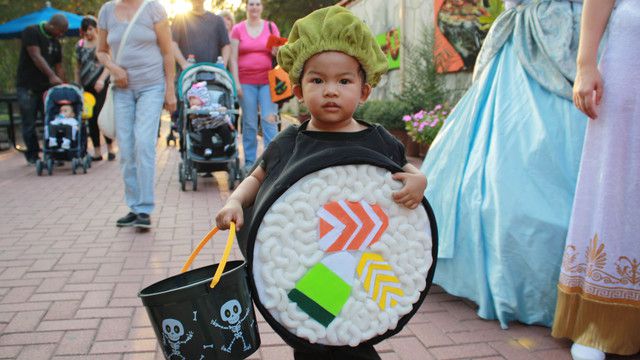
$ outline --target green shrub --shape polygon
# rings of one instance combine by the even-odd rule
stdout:
[[[353,118],[357,120],[366,121],[364,117],[364,113],[366,112],[366,109],[371,101],[367,102],[366,102],[363,104],[358,106],[356,110],[353,115]]]
[[[413,113],[423,109],[431,109],[437,104],[443,103],[445,96],[445,89],[444,89],[441,75],[436,72],[436,67],[434,59],[434,36],[432,30],[425,28],[419,44],[405,44],[406,67],[401,93],[395,95],[396,99],[403,102],[409,106],[409,110],[404,114]]]
[[[401,118],[410,111],[410,107],[402,101],[394,100],[371,100],[364,104],[354,115],[354,118],[359,119],[355,116],[362,116],[362,119],[368,122],[379,124],[390,130],[403,129],[405,125]],[[362,115],[358,114],[360,111]]]

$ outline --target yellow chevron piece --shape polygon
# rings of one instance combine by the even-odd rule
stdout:
[[[392,266],[384,260],[381,255],[373,253],[364,253],[361,257],[360,261],[357,267],[357,272],[359,277],[362,282],[363,286],[373,300],[376,301],[379,307],[384,310],[388,307],[393,307],[397,305],[397,300],[404,295],[399,279],[395,276]]]
[[[395,294],[399,297],[405,296],[403,290],[397,287],[384,286],[378,304],[382,310],[388,306],[393,307],[397,305],[396,296],[388,296],[391,294]],[[386,303],[389,302],[389,304]]]
[[[368,261],[371,260],[375,262],[384,262],[384,258],[380,255],[375,253],[364,253],[361,257],[357,270],[358,274],[361,275],[363,270],[363,269]]]
[[[379,270],[378,273],[388,274],[393,273],[393,269],[389,264],[385,263],[371,263],[368,267],[367,273],[363,275],[359,275],[364,279],[363,283],[366,288],[370,288],[371,284],[371,280],[375,270]],[[378,275],[376,281],[381,276],[383,275]]]

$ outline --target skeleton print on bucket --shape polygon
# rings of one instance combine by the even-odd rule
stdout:
[[[190,341],[193,336],[193,332],[190,330],[184,340],[180,340],[185,335],[184,328],[181,322],[171,318],[163,320],[162,324],[164,349],[168,359],[185,360],[185,357],[181,354],[180,347]],[[170,349],[170,352],[166,351]]]
[[[221,321],[229,325],[227,326],[222,325],[215,319],[211,320],[211,325],[223,330],[228,330],[233,332],[233,338],[229,344],[221,346],[221,350],[230,353],[235,342],[239,339],[242,341],[244,351],[251,349],[251,345],[246,342],[242,330],[242,322],[246,319],[252,309],[248,306],[244,315],[241,319],[243,309],[239,301],[235,299],[227,301],[221,308],[220,311]],[[253,326],[253,320],[252,318],[249,326]]]

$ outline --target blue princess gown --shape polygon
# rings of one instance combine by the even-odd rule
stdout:
[[[498,319],[504,329],[510,321],[551,326],[556,302],[556,288],[569,221],[587,118],[573,107],[571,99],[572,83],[574,76],[581,4],[574,1],[542,1],[523,5],[505,11],[494,23],[477,60],[473,84],[454,109],[429,151],[421,169],[427,176],[429,183],[426,194],[434,209],[439,226],[440,248],[434,281],[451,294],[471,299],[478,304],[478,315],[486,319]]]

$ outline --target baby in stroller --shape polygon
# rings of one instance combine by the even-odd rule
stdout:
[[[189,107],[187,112],[192,130],[198,138],[194,145],[194,152],[206,158],[223,155],[231,155],[235,150],[235,146],[233,132],[235,129],[230,117],[227,113],[227,108],[218,103],[213,101],[209,92],[206,81],[202,81],[193,84],[187,92]]]
[[[64,100],[58,102],[60,109],[54,120],[50,122],[50,128],[48,142],[49,148],[55,148],[70,149],[72,145],[77,139],[77,134],[79,130],[79,124],[73,107],[70,101]]]

